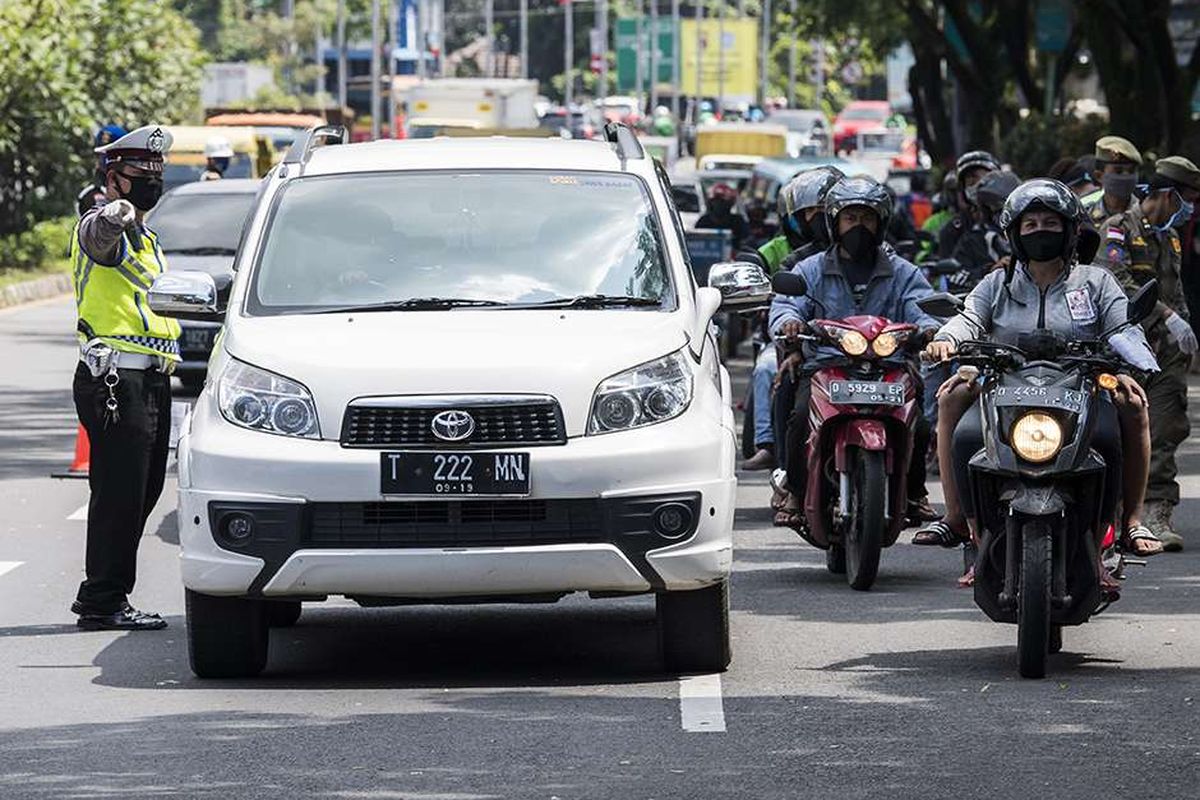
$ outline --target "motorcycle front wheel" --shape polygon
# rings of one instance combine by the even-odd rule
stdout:
[[[1047,657],[1051,642],[1051,619],[1052,554],[1051,531],[1045,522],[1026,522],[1021,531],[1022,541],[1021,572],[1018,588],[1018,664],[1021,677],[1039,679],[1045,677]]]
[[[847,581],[852,589],[864,591],[870,589],[876,580],[882,547],[885,518],[885,486],[884,453],[876,451],[857,450],[851,462],[850,498],[851,517],[844,538],[845,559]]]

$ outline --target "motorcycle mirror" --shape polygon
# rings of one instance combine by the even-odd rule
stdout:
[[[943,258],[934,262],[930,268],[930,270],[934,275],[939,276],[951,275],[960,271],[962,266],[958,259],[952,258]]]
[[[924,311],[932,316],[945,319],[961,313],[965,306],[962,300],[953,294],[943,292],[939,292],[927,296],[917,301],[917,305]]]
[[[1101,244],[1101,238],[1098,232],[1092,227],[1085,225],[1080,228],[1076,251],[1077,262],[1081,264],[1093,264]]]
[[[1138,324],[1152,314],[1159,300],[1159,286],[1157,280],[1152,279],[1137,290],[1129,301],[1127,308],[1127,321],[1131,324]]]
[[[807,294],[807,285],[803,277],[798,274],[786,271],[775,274],[771,280],[772,289],[776,294],[799,297]]]

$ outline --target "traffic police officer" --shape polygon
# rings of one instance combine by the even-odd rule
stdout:
[[[77,214],[81,217],[94,206],[105,202],[105,179],[103,167],[103,155],[97,153],[97,165],[93,180],[80,191],[77,196]],[[109,124],[100,128],[95,135],[93,142],[94,148],[100,148],[113,142],[126,135],[127,131],[119,125]]]
[[[208,140],[205,145],[206,167],[200,178],[201,181],[220,180],[228,168],[234,152],[228,140],[221,135]]]
[[[1086,215],[1094,226],[1099,227],[1111,216],[1131,211],[1136,215],[1134,208],[1138,202],[1133,192],[1138,183],[1138,168],[1144,163],[1141,154],[1130,141],[1118,136],[1106,136],[1097,140],[1095,150],[1096,172],[1095,179],[1102,188],[1084,196],[1081,201]]]
[[[170,374],[178,359],[179,323],[156,315],[147,304],[147,291],[167,266],[157,236],[143,225],[143,217],[161,196],[164,155],[173,143],[170,132],[149,124],[95,150],[103,157],[106,203],[88,210],[75,226],[70,249],[82,355],[73,382],[75,408],[91,442],[90,497],[87,528],[86,575],[72,608],[82,629],[160,629],[167,623],[157,615],[137,611],[127,601],[135,582],[137,549],[146,521],[163,488],[171,422]]]
[[[1187,375],[1192,355],[1197,351],[1197,339],[1191,327],[1181,280],[1181,242],[1175,227],[1192,216],[1191,203],[1184,198],[1200,189],[1200,169],[1185,158],[1173,157],[1159,160],[1147,195],[1140,203],[1132,202],[1126,212],[1109,217],[1104,227],[1106,262],[1127,291],[1131,293],[1151,279],[1158,279],[1161,299],[1155,312],[1143,324],[1162,371],[1148,377],[1144,385],[1148,397],[1152,451],[1146,497],[1146,523],[1168,551],[1182,550],[1183,539],[1173,527],[1170,518],[1179,500],[1175,454],[1178,445],[1189,435],[1190,425],[1187,413]]]

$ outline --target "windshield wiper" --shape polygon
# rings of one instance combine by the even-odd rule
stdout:
[[[233,248],[214,246],[206,247],[184,248],[165,249],[163,253],[170,254],[193,255],[198,256],[213,255],[232,256],[236,255],[237,249]]]
[[[586,308],[637,307],[662,306],[662,299],[621,295],[591,294],[593,295],[582,295],[571,298],[558,298],[550,300],[522,305],[516,307],[543,308]]]
[[[507,305],[499,301],[452,298],[425,297],[341,307],[320,309],[315,312],[325,314],[359,312],[415,311],[432,310],[445,310],[462,307],[495,307]]]

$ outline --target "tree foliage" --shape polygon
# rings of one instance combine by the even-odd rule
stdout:
[[[113,122],[129,127],[150,123],[177,123],[197,114],[203,61],[196,29],[172,9],[154,0],[0,0],[0,234],[25,230],[37,220],[70,212],[79,189],[92,171],[91,137],[98,125]]]

